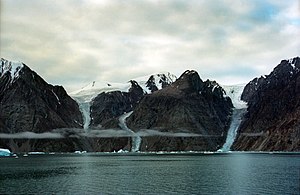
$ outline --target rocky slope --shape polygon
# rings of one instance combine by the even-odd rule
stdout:
[[[129,112],[133,110],[139,102],[142,97],[143,97],[144,93],[142,88],[138,85],[136,81],[130,81],[131,86],[128,92],[114,91],[106,93],[104,92],[100,94],[92,100],[91,111],[91,118],[92,118],[90,126],[92,127],[107,128],[114,127],[118,124],[115,125],[109,125],[113,122],[117,121],[113,120],[120,116],[125,112]]]
[[[82,117],[77,104],[66,92],[62,86],[53,86],[47,83],[36,73],[23,63],[17,62],[11,62],[2,58],[1,57],[0,70],[0,133],[13,133],[28,132],[41,133],[49,131],[56,128],[63,128],[67,127],[82,128]],[[9,149],[11,141],[1,139],[2,144],[7,144]],[[18,147],[22,147],[22,142],[20,142]]]
[[[135,131],[139,131],[149,129],[161,132],[176,133],[185,133],[187,136],[173,136],[169,134],[169,136],[152,136],[143,137],[142,142],[141,150],[155,151],[160,150],[174,151],[179,150],[217,150],[225,141],[227,131],[230,121],[231,110],[233,106],[230,98],[224,96],[225,92],[217,83],[208,80],[203,82],[196,71],[185,71],[178,80],[170,85],[143,98],[127,121],[130,128]]]
[[[248,109],[246,114],[239,129],[238,136],[233,146],[234,150],[266,151],[300,151],[300,58],[298,57],[288,60],[282,60],[280,64],[268,75],[264,77],[256,78],[249,82],[245,88],[242,95],[242,99],[248,102]]]

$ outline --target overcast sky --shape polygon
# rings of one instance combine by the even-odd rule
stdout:
[[[100,81],[125,82],[133,78],[157,72],[168,71],[178,76],[187,69],[193,69],[199,72],[202,79],[212,79],[222,84],[245,83],[257,76],[269,73],[283,59],[291,58],[300,55],[300,9],[299,0],[171,0],[154,0],[150,1],[136,0],[117,1],[111,0],[63,0],[59,1],[41,0],[1,0],[1,57],[11,60],[22,61],[38,73],[49,83],[62,85],[69,91],[79,88],[95,80]]]

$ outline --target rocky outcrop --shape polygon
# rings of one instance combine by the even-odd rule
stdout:
[[[177,132],[198,134],[192,138],[167,137],[163,136],[154,138],[148,137],[143,137],[141,149],[150,150],[193,150],[217,150],[225,141],[227,130],[229,125],[232,105],[230,98],[226,97],[223,89],[217,83],[208,80],[203,82],[196,71],[185,71],[181,77],[169,86],[144,97],[127,121],[130,128],[135,131],[139,131],[145,129],[150,129],[162,132],[170,132],[175,133]],[[179,144],[185,140],[190,140],[189,144],[184,145]],[[158,146],[163,144],[163,147]]]
[[[247,114],[245,116],[239,129],[238,136],[233,146],[234,150],[266,151],[300,151],[300,58],[297,57],[289,60],[284,60],[267,76],[252,80],[245,88],[243,92],[242,99],[248,102]]]

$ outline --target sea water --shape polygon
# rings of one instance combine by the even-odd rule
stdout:
[[[263,153],[220,153],[216,154],[208,153],[184,153],[180,154],[166,153],[153,153],[95,154],[84,153],[84,154],[31,155],[24,157],[19,155],[19,158],[6,157],[0,158],[0,194],[18,194],[23,193],[27,194],[31,193],[42,194],[299,194],[300,176],[300,154],[294,153],[289,154],[285,153],[277,153],[273,154]]]

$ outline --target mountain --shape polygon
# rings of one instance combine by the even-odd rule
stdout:
[[[296,57],[289,60],[282,60],[269,75],[254,79],[247,84],[242,95],[242,99],[248,103],[248,107],[247,112],[240,126],[238,135],[233,147],[236,150],[265,151],[300,151],[300,57]]]
[[[168,72],[164,73],[154,74],[146,76],[133,79],[126,83],[94,82],[81,89],[71,93],[71,95],[79,104],[84,115],[86,115],[87,126],[94,129],[117,128],[119,127],[118,123],[118,118],[126,112],[132,111],[143,97],[145,94],[149,94],[153,92],[161,89],[169,85],[176,80],[176,76]]]
[[[153,136],[143,137],[142,141],[141,150],[155,151],[164,150],[170,151],[187,150],[216,150],[224,143],[230,121],[231,111],[233,106],[229,97],[225,96],[225,91],[214,81],[208,81],[203,82],[196,71],[185,71],[175,82],[168,86],[145,96],[137,106],[133,113],[128,119],[127,123],[132,130],[137,132],[142,131],[150,131],[163,132],[167,136]]]
[[[0,133],[7,133],[11,134],[24,132],[41,133],[49,131],[56,128],[65,128],[67,127],[82,128],[82,117],[77,104],[66,92],[62,86],[54,86],[47,83],[35,72],[23,63],[19,62],[12,62],[5,59],[1,58],[0,67]],[[11,140],[9,140],[10,145],[19,145]],[[2,145],[5,141],[1,139]]]

